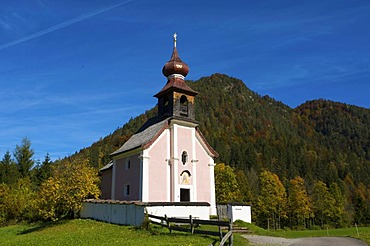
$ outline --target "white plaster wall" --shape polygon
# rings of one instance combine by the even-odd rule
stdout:
[[[126,216],[126,206],[122,206],[118,204],[112,204],[111,209],[111,218],[110,222],[114,224],[119,224],[124,225],[122,224],[127,224],[126,221],[125,214]]]
[[[189,218],[190,214],[194,218],[205,220],[209,220],[209,206],[149,206],[145,207],[132,204],[99,203],[95,203],[83,202],[83,208],[80,214],[82,218],[87,218],[94,219],[111,223],[115,224],[128,225],[139,226],[143,223],[145,215],[145,210],[150,214],[164,217],[166,215],[169,217],[185,218]]]
[[[90,216],[93,216],[94,212],[94,210],[95,206],[91,203],[83,203],[83,207],[81,211],[80,212],[80,216],[83,218],[94,218]]]
[[[148,213],[152,215],[160,216],[164,217],[163,216],[167,215],[167,217],[188,218],[189,218],[190,214],[194,218],[205,220],[209,220],[210,216],[209,211],[209,206],[150,206],[146,207]]]
[[[251,214],[251,206],[242,206],[228,205],[228,217],[234,222],[237,220],[241,220],[250,223],[252,223]]]
[[[110,221],[111,215],[111,204],[94,204],[94,207],[95,205],[93,216],[90,218],[92,218],[103,221]]]
[[[100,203],[90,203],[84,202],[82,210],[80,214],[82,218],[88,218],[102,221],[115,224],[128,225],[139,226],[143,223],[145,215],[143,206],[138,206],[130,204],[122,204]]]

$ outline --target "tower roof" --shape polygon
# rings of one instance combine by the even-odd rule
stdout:
[[[170,59],[164,66],[162,70],[163,75],[167,77],[171,76],[182,75],[178,77],[184,76],[182,77],[185,78],[189,71],[189,69],[188,65],[181,60],[178,54],[178,52],[176,46],[177,39],[177,35],[175,32],[174,37],[174,45],[173,52]]]
[[[180,59],[176,46],[177,38],[176,32],[174,35],[174,46],[172,54],[170,59],[163,67],[162,71],[163,75],[167,77],[167,84],[162,88],[163,89],[154,96],[157,98],[166,93],[172,90],[177,90],[182,92],[186,92],[191,95],[196,95],[199,93],[192,89],[186,84],[184,80],[189,71],[189,66]]]

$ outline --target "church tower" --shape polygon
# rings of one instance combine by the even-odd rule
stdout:
[[[158,100],[158,115],[148,120],[118,149],[111,154],[112,161],[100,170],[102,177],[102,198],[115,200],[138,201],[148,203],[154,202],[175,203],[206,204],[209,214],[216,214],[215,184],[214,175],[214,160],[219,154],[210,146],[199,129],[198,124],[195,119],[194,98],[199,93],[190,88],[185,82],[185,78],[189,71],[189,67],[180,59],[176,46],[176,35],[175,33],[173,50],[170,60],[163,66],[162,73],[167,79],[167,83],[155,96]],[[183,213],[187,211],[177,211]]]
[[[194,98],[198,93],[189,87],[185,82],[185,78],[189,71],[188,65],[181,60],[176,47],[177,37],[176,32],[174,35],[174,46],[172,55],[170,59],[164,66],[162,70],[163,75],[167,78],[167,82],[160,92],[159,92],[154,96],[158,98],[158,116],[164,118],[169,117],[180,118],[183,120],[191,121],[195,121],[194,106]]]

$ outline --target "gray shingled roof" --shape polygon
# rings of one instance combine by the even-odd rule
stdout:
[[[151,141],[157,134],[167,123],[168,119],[163,120],[158,122],[155,122],[157,120],[153,118],[154,121],[153,125],[150,119],[147,123],[144,124],[144,125],[138,132],[131,136],[131,137],[124,145],[110,155],[112,156],[143,146]],[[144,126],[149,125],[148,128]]]
[[[110,161],[110,162],[100,169],[99,171],[103,171],[108,169],[112,167],[113,165],[113,161]]]

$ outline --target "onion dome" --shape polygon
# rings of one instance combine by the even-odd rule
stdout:
[[[162,90],[153,96],[159,98],[173,91],[181,92],[190,95],[194,96],[199,93],[189,87],[185,82],[185,76],[189,73],[189,66],[180,60],[176,47],[176,38],[177,36],[175,32],[174,37],[174,47],[173,52],[171,58],[164,66],[162,70],[163,75],[167,77],[167,81],[166,85],[162,89]]]
[[[182,61],[179,56],[176,47],[176,43],[177,39],[176,38],[177,36],[175,32],[174,37],[174,47],[173,52],[171,58],[164,66],[162,70],[163,75],[170,79],[170,77],[179,77],[183,79],[185,78],[189,71],[189,68],[187,64],[183,62]]]

